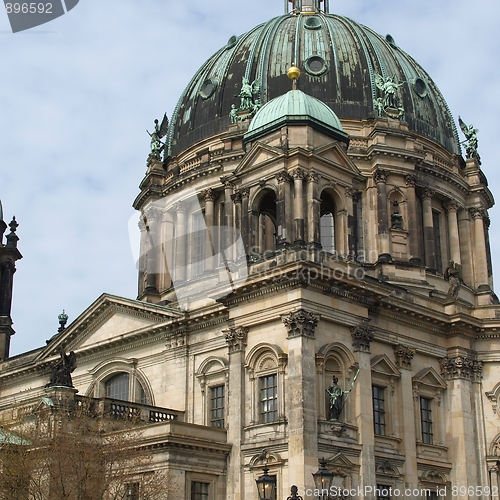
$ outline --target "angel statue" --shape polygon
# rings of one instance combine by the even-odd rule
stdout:
[[[378,89],[382,92],[383,96],[383,104],[384,108],[389,108],[400,109],[397,104],[396,93],[397,89],[402,86],[404,82],[400,83],[395,82],[396,77],[382,77],[381,75],[375,74],[375,82]]]
[[[254,97],[255,101],[260,103],[260,78],[251,83],[247,78],[243,77],[242,80],[242,87],[240,93],[236,96],[241,98],[240,105],[238,111],[243,111],[245,110],[254,111]]]
[[[474,128],[472,124],[468,127],[459,116],[459,123],[460,127],[466,138],[467,139],[460,144],[466,144],[466,154],[467,158],[476,158],[480,164],[480,158],[477,150],[478,148],[478,143],[477,134],[479,130]]]
[[[64,346],[61,344],[60,353],[60,359],[53,365],[50,380],[46,387],[59,386],[69,387],[72,388],[73,386],[71,374],[76,368],[76,354],[72,351],[68,354],[65,353]]]
[[[166,144],[160,140],[167,134],[169,124],[168,119],[165,113],[160,126],[158,119],[155,119],[155,128],[153,133],[149,133],[149,131],[147,131],[151,138],[150,146],[151,150],[150,157],[160,160],[161,159],[160,155],[163,150]]]

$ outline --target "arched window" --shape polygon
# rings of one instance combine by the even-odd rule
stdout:
[[[262,199],[259,206],[258,233],[260,253],[263,254],[267,251],[274,251],[276,248],[276,239],[277,235],[276,224],[276,196],[274,192],[269,189]]]
[[[324,192],[321,196],[320,212],[321,216],[320,221],[320,239],[323,251],[334,253],[336,249],[335,248],[335,206],[332,197],[328,194]]]
[[[129,380],[130,378],[128,373],[120,373],[115,375],[108,380],[105,385],[106,389],[106,397],[113,399],[117,399],[125,401],[129,401]]]

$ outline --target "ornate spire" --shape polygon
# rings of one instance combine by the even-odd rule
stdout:
[[[290,13],[296,15],[300,14],[307,15],[313,14],[321,12],[328,13],[329,11],[329,0],[285,0],[284,5],[285,10],[285,14]],[[289,4],[292,4],[292,8],[290,12]]]

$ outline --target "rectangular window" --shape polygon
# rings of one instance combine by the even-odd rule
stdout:
[[[208,500],[209,496],[208,497],[209,485],[208,483],[196,482],[192,482],[191,485],[191,500]]]
[[[219,386],[211,388],[211,426],[218,428],[224,428],[225,424],[224,417],[225,404],[224,397],[224,391],[225,387],[223,386]]]
[[[260,403],[261,407],[260,411],[261,415],[261,423],[269,423],[277,421],[277,405],[278,401],[277,396],[277,374],[270,375],[260,378]]]
[[[433,211],[432,213],[434,233],[435,254],[436,268],[436,272],[442,275],[443,271],[442,261],[441,242],[441,233],[440,216],[440,212]]]
[[[374,431],[375,435],[386,435],[385,428],[386,427],[385,420],[385,409],[384,388],[373,386],[372,387],[373,416],[374,420]]]
[[[206,230],[204,218],[204,214],[202,212],[198,212],[193,215],[192,249],[192,275],[197,276],[203,273],[205,262],[205,252]]]
[[[139,497],[140,487],[139,483],[130,483],[125,485],[126,492],[125,499],[126,500],[139,500],[140,496]]]
[[[428,444],[433,444],[432,418],[431,408],[432,400],[427,398],[422,397],[420,398],[421,416],[422,438],[423,443]]]
[[[376,489],[377,487],[376,493],[375,491],[377,500],[389,500],[391,499],[390,490],[391,492],[391,487],[386,485],[381,485],[377,484]]]

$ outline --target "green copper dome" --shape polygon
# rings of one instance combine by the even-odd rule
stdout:
[[[453,118],[441,93],[427,72],[410,56],[402,50],[391,36],[384,37],[348,18],[319,12],[312,15],[281,15],[238,37],[234,36],[198,70],[181,96],[173,113],[167,138],[169,155],[175,155],[204,139],[226,131],[231,122],[230,114],[233,106],[239,108],[243,79],[251,83],[257,82],[259,86],[259,104],[264,104],[286,93],[291,88],[286,72],[294,62],[303,71],[297,86],[303,92],[320,100],[333,110],[340,120],[367,120],[380,116],[381,85],[392,80],[397,86],[398,101],[396,112],[401,112],[400,119],[407,123],[410,130],[438,143],[452,153],[460,153],[459,141]]]
[[[332,135],[341,140],[348,141],[348,136],[343,130],[340,121],[334,112],[325,104],[319,100],[306,94],[299,90],[292,90],[281,96],[273,99],[260,108],[254,117],[245,136],[245,140],[252,140],[259,137],[263,134],[279,128],[285,124],[296,123],[300,123],[309,124]]]

